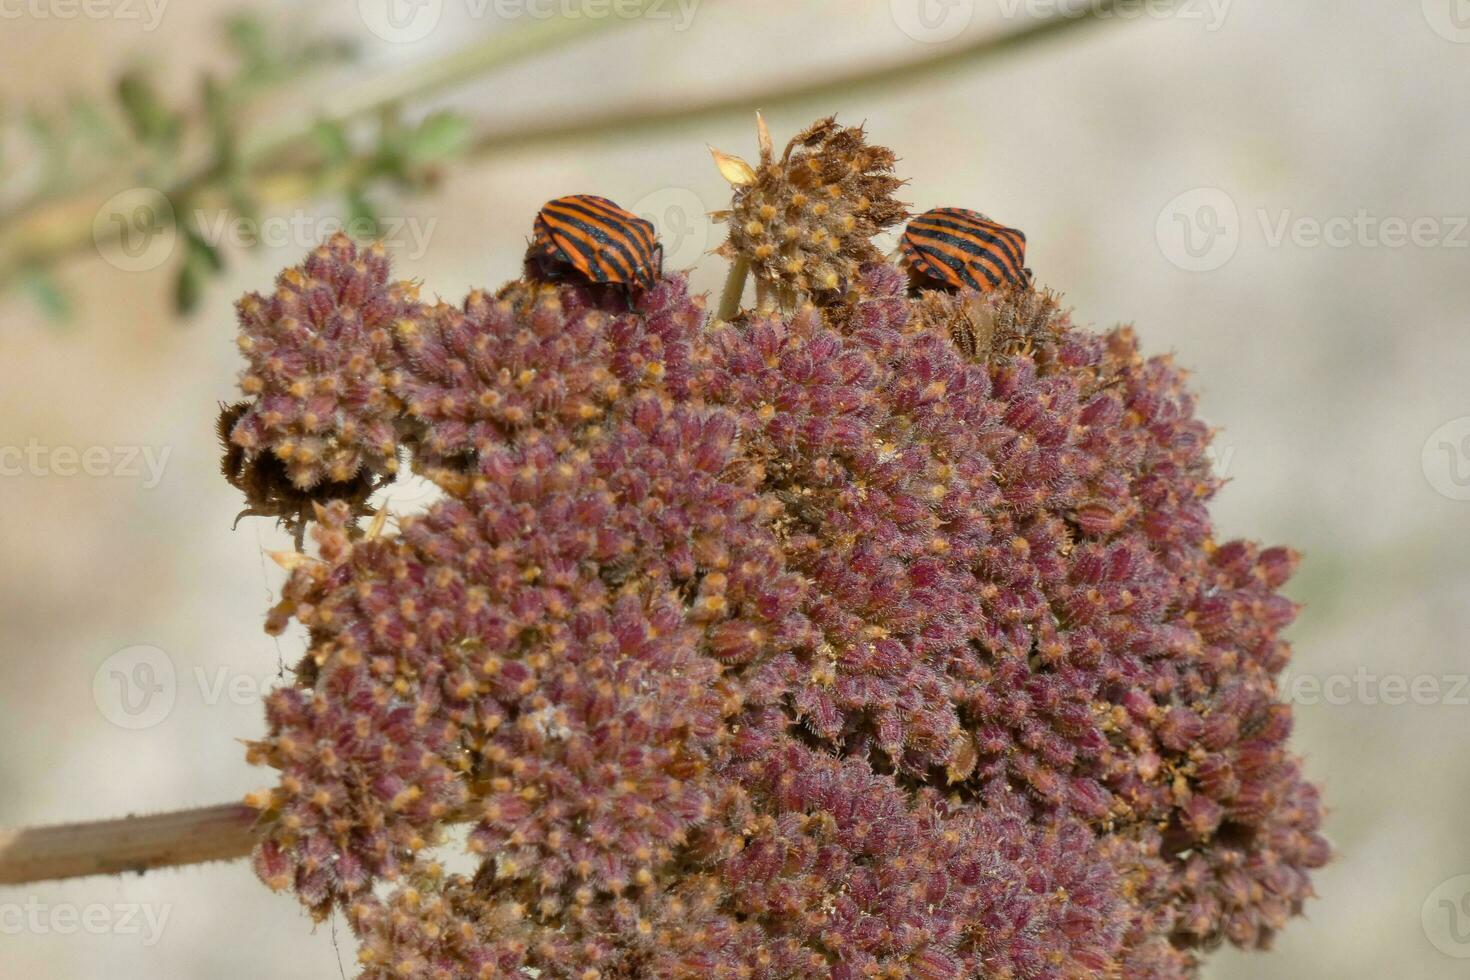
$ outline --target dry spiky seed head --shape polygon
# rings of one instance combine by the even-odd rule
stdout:
[[[833,116],[819,121],[792,139],[779,159],[775,157],[763,119],[757,117],[762,152],[757,166],[714,150],[720,170],[735,190],[731,210],[721,213],[730,233],[720,250],[726,257],[747,259],[758,283],[825,303],[833,301],[856,282],[861,265],[882,259],[870,239],[908,216],[904,205],[891,196],[904,183],[892,174],[896,156],[887,148],[869,144],[861,127],[841,127]]]

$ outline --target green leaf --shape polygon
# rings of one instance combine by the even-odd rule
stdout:
[[[206,74],[202,83],[202,100],[216,163],[222,171],[231,169],[234,158],[235,137],[231,99],[223,84],[211,74]]]
[[[332,120],[319,120],[313,128],[313,135],[321,148],[325,161],[332,166],[343,164],[351,158],[352,152],[351,144],[345,129],[339,122]]]
[[[258,227],[260,219],[260,210],[259,203],[250,192],[246,181],[232,176],[228,184],[227,194],[231,209],[248,223]]]
[[[51,322],[61,324],[70,321],[73,312],[70,300],[52,274],[42,268],[30,267],[22,273],[21,284]]]
[[[33,107],[26,109],[25,124],[44,161],[42,183],[45,188],[58,188],[64,183],[67,169],[67,151],[64,126],[40,110]]]
[[[179,269],[175,282],[174,305],[176,313],[186,317],[197,309],[202,299],[204,278],[193,261],[186,261]]]
[[[52,143],[56,139],[54,123],[39,109],[34,107],[27,107],[24,114],[25,126],[34,141],[43,146]]]
[[[191,314],[198,308],[209,280],[224,269],[223,257],[217,248],[206,241],[194,227],[185,228],[186,253],[176,277],[174,303],[176,312],[182,315]]]
[[[184,226],[184,259],[173,282],[173,308],[182,316],[186,316],[196,310],[204,296],[204,289],[212,278],[219,275],[225,267],[225,260],[218,248],[206,241],[195,226]]]
[[[403,148],[406,158],[413,163],[429,163],[452,157],[463,151],[469,144],[472,134],[472,125],[468,119],[456,113],[440,110],[428,116],[405,139]]]
[[[360,188],[354,188],[348,192],[349,232],[358,237],[372,240],[382,236],[381,222],[375,207]]]
[[[126,73],[118,80],[116,92],[120,106],[134,135],[140,142],[152,144],[170,144],[176,140],[182,126],[179,116],[169,110],[159,98],[151,81],[142,71],[134,70]]]
[[[217,247],[204,240],[197,230],[193,228],[188,228],[185,233],[188,250],[187,261],[194,262],[202,270],[208,273],[220,273],[224,267],[223,257]]]
[[[269,37],[265,25],[261,20],[250,14],[238,14],[225,19],[225,32],[228,43],[246,66],[257,67],[266,63],[271,59]]]
[[[69,99],[69,109],[74,129],[82,139],[98,150],[105,152],[117,151],[121,144],[114,122],[108,118],[99,105],[92,99],[74,95]]]
[[[349,60],[356,52],[356,47],[344,40],[316,37],[298,24],[271,25],[253,15],[243,13],[225,21],[226,39],[241,63],[234,88],[242,90],[278,84],[298,76]]]

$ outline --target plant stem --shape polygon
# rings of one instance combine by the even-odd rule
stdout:
[[[620,10],[617,17],[556,17],[540,20],[522,28],[497,32],[483,41],[400,73],[368,78],[352,83],[341,102],[313,110],[310,115],[274,132],[256,136],[243,148],[247,159],[258,160],[309,138],[318,120],[325,118],[343,122],[375,113],[386,106],[399,104],[448,90],[480,76],[616,26],[634,23],[661,0],[633,0],[637,9]]]
[[[790,314],[795,312],[798,308],[797,292],[792,286],[779,286],[776,292],[778,309],[784,314]]]
[[[617,17],[550,18],[520,29],[498,32],[483,41],[428,63],[415,65],[403,71],[360,80],[347,88],[348,98],[334,105],[318,108],[272,131],[246,135],[241,152],[243,169],[248,173],[263,171],[276,178],[295,177],[306,183],[314,171],[312,162],[276,165],[277,159],[312,144],[317,123],[324,119],[346,122],[413,99],[430,96],[490,72],[610,28],[636,22],[637,17],[625,15]],[[20,268],[43,266],[91,246],[107,244],[121,232],[108,230],[99,242],[92,223],[112,192],[122,189],[116,179],[68,196],[10,212],[0,233],[0,287]],[[218,176],[213,163],[196,169],[162,190],[169,201],[180,202],[209,186]],[[639,13],[660,0],[637,0]],[[177,214],[157,215],[163,224],[178,220]]]
[[[1100,0],[1082,12],[1055,16],[1007,33],[944,49],[926,57],[855,69],[805,83],[765,85],[732,95],[662,108],[601,109],[553,123],[510,126],[480,134],[468,152],[469,159],[480,159],[551,143],[585,139],[610,133],[626,137],[753,110],[757,106],[789,105],[915,85],[942,74],[1017,52],[1103,19],[1118,0]],[[355,88],[351,101],[336,108],[337,118],[355,117],[415,97],[426,96],[498,68],[587,35],[598,25],[632,22],[629,18],[586,18],[571,23],[554,20],[489,40],[435,62]],[[0,287],[19,269],[44,266],[94,245],[93,219],[106,201],[92,197],[61,199],[36,212],[12,215],[0,233]],[[287,161],[287,152],[310,144],[311,126],[303,124],[248,140],[247,170],[257,179],[313,187],[314,164]],[[206,188],[215,175],[208,168],[187,176],[165,191],[171,200],[183,200]]]
[[[205,808],[95,822],[0,831],[0,886],[105,874],[109,875],[240,858],[250,854],[255,838],[256,811],[243,804],[226,804]]]
[[[723,289],[716,316],[719,320],[730,321],[739,313],[750,264],[748,256],[742,254],[736,257],[732,264]]]
[[[1057,39],[1075,29],[1103,21],[1119,0],[1100,0],[1082,11],[1050,17],[1016,30],[949,47],[923,58],[899,60],[875,67],[865,66],[811,81],[778,82],[697,102],[652,109],[640,106],[620,110],[603,108],[543,125],[517,126],[481,134],[469,153],[475,159],[555,143],[578,140],[611,132],[619,136],[642,135],[678,126],[776,106],[786,106],[910,87],[954,71],[1016,53],[1043,42]]]

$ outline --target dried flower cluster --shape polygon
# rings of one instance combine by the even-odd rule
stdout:
[[[731,209],[719,215],[731,230],[721,251],[726,257],[747,259],[759,284],[804,293],[823,302],[832,300],[857,279],[860,265],[882,259],[871,238],[907,217],[905,207],[891,196],[903,183],[892,174],[896,156],[887,148],[868,144],[861,127],[844,127],[827,117],[792,139],[779,160],[762,121],[759,167],[716,151],[716,159],[736,187]]]
[[[909,294],[904,276],[878,260],[854,267],[837,300],[710,321],[677,274],[624,302],[602,289],[520,280],[454,307],[422,304],[370,253],[337,239],[282,276],[277,297],[240,306],[252,406],[235,426],[235,441],[336,476],[355,464],[384,472],[402,450],[447,493],[423,512],[362,531],[347,501],[316,508],[318,558],[298,558],[269,628],[303,623],[311,644],[293,685],[269,696],[267,732],[250,755],[279,771],[278,785],[253,797],[265,826],[256,871],[322,916],[341,908],[359,937],[362,978],[739,978],[1190,977],[1213,944],[1263,947],[1310,894],[1309,871],[1327,860],[1317,797],[1286,746],[1291,714],[1274,696],[1295,606],[1277,593],[1297,562],[1290,550],[1214,541],[1205,504],[1215,490],[1192,397],[1168,359],[1142,357],[1130,330],[1100,335],[1075,327],[1046,293]],[[853,140],[822,124],[797,158],[814,173],[851,158]],[[478,868],[454,871],[457,826]]]
[[[365,469],[380,474],[393,472],[397,467],[395,423],[402,413],[402,405],[389,389],[387,369],[397,362],[392,340],[397,325],[405,320],[414,290],[409,283],[388,284],[388,261],[381,246],[359,252],[348,237],[339,235],[313,253],[302,266],[281,273],[274,296],[247,295],[238,305],[241,328],[238,343],[250,366],[239,387],[254,402],[229,432],[230,442],[251,454],[268,450],[286,467],[292,483],[303,492],[325,481],[348,482]]]

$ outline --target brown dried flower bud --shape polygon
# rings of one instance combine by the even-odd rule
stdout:
[[[831,117],[821,120],[792,139],[779,161],[761,122],[761,155],[758,167],[716,151],[717,164],[736,189],[731,210],[720,215],[729,227],[729,237],[720,250],[724,256],[748,260],[759,284],[804,295],[818,302],[834,300],[856,281],[860,266],[882,259],[871,240],[874,235],[907,217],[905,206],[891,196],[904,182],[893,175],[894,152],[868,143],[862,127],[842,127]]]

